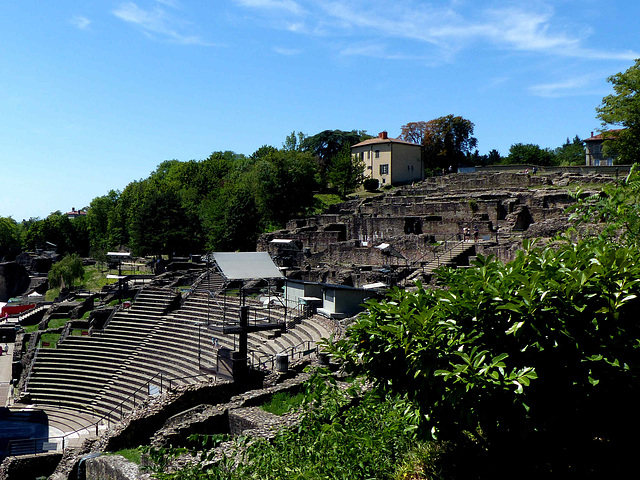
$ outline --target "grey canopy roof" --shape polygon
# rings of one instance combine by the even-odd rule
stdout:
[[[280,278],[283,276],[279,268],[273,261],[267,252],[214,252],[212,256],[223,276],[228,280],[248,280],[261,279]]]

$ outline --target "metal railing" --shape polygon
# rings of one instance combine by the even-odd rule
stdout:
[[[459,233],[455,233],[444,236],[432,250],[427,252],[419,258],[411,263],[412,267],[418,266],[422,266],[425,262],[430,263],[449,251],[452,247],[449,246],[453,243],[455,245],[462,243],[459,238]],[[430,256],[429,260],[426,258]]]
[[[318,347],[314,341],[307,340],[286,348],[277,354],[260,354],[260,352],[253,351],[249,351],[249,367],[256,369],[261,370],[270,369],[273,371],[277,355],[288,355],[293,361],[297,358],[302,358],[318,351]],[[270,368],[266,367],[270,364]]]
[[[173,389],[172,382],[205,376],[212,376],[208,374],[200,374],[178,377],[164,378],[163,372],[158,372],[132,393],[109,411],[98,417],[96,421],[84,427],[60,436],[20,439],[13,439],[8,442],[7,449],[8,455],[15,455],[34,454],[57,449],[59,440],[63,451],[66,439],[73,436],[78,436],[84,431],[88,432],[95,427],[95,435],[98,436],[100,425],[105,423],[108,429],[114,423],[120,421],[137,406],[139,397],[141,402],[157,394],[163,394],[166,384],[167,392]],[[57,407],[88,413],[88,411],[67,406],[58,401]],[[159,387],[157,393],[152,393],[151,385],[159,376]],[[127,402],[132,404],[131,408],[124,407]],[[145,395],[139,395],[142,390],[149,392]],[[217,383],[217,378],[214,374],[214,384]],[[97,417],[92,406],[93,417]],[[115,414],[119,414],[116,418]]]

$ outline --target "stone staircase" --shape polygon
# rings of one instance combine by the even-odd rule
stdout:
[[[422,275],[430,275],[438,268],[444,265],[451,264],[454,260],[463,255],[467,254],[475,248],[475,243],[471,241],[461,241],[456,243],[450,248],[439,254],[436,258],[425,264],[424,264],[422,268],[415,271],[407,277],[406,281],[412,281]]]

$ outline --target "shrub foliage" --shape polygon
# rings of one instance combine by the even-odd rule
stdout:
[[[421,410],[423,432],[434,438],[459,440],[463,431],[475,433],[477,440],[496,449],[532,447],[548,456],[591,448],[596,438],[612,446],[624,441],[628,429],[639,424],[633,403],[639,392],[638,378],[640,325],[636,313],[640,306],[637,296],[640,289],[640,255],[635,249],[608,244],[566,243],[542,249],[527,241],[515,260],[506,265],[493,259],[479,256],[474,268],[440,271],[441,288],[429,290],[420,285],[416,292],[393,290],[385,302],[369,302],[367,311],[349,328],[347,337],[332,348],[353,372],[366,374],[381,390],[408,395]]]

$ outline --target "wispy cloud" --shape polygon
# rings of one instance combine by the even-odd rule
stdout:
[[[195,45],[212,46],[212,44],[206,41],[199,36],[182,32],[192,26],[187,22],[176,18],[166,11],[161,5],[167,6],[177,4],[169,0],[158,0],[157,4],[152,8],[146,9],[139,7],[136,3],[130,2],[122,4],[112,12],[118,18],[141,29],[145,35],[151,38],[159,38],[183,45]]]
[[[633,60],[640,55],[628,49],[618,51],[587,47],[587,42],[592,33],[579,23],[557,18],[557,13],[549,2],[520,2],[515,6],[496,1],[497,7],[474,7],[471,3],[454,0],[447,2],[417,2],[410,0],[385,1],[379,0],[329,0],[320,2],[309,0],[234,0],[237,5],[261,13],[266,11],[279,13],[273,19],[273,26],[280,29],[296,24],[294,31],[304,34],[342,39],[341,52],[348,55],[383,56],[390,58],[413,58],[422,56],[451,61],[460,50],[476,48],[483,44],[499,50],[534,53],[560,57],[568,57],[592,60]],[[404,54],[375,47],[363,48],[361,44],[375,40],[381,45],[384,38],[416,41],[403,48],[411,50]],[[345,45],[350,39],[356,39],[353,46]]]
[[[497,45],[502,47],[520,51],[545,53],[556,56],[588,59],[595,60],[632,60],[639,55],[629,50],[623,51],[610,51],[584,47],[586,32],[572,33],[555,29],[553,25],[553,10],[549,7],[536,11],[508,8],[497,10],[492,10],[488,12],[489,19],[485,25],[487,37]]]
[[[302,49],[292,48],[279,47],[275,47],[274,46],[273,51],[281,55],[288,56],[294,56],[298,55],[302,53]]]
[[[87,18],[83,16],[78,15],[74,15],[69,21],[70,23],[81,30],[84,30],[88,28],[91,23],[91,21]]]
[[[605,93],[598,90],[594,85],[601,77],[592,75],[582,75],[578,77],[567,78],[561,81],[530,86],[529,91],[532,95],[547,98],[554,98],[570,96],[593,95],[602,95]]]
[[[299,3],[293,0],[234,0],[236,4],[245,7],[267,10],[284,12],[295,15],[300,15],[304,13],[305,9],[302,8]]]

